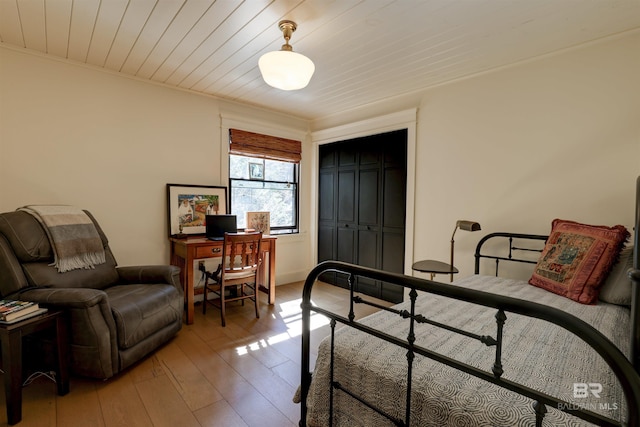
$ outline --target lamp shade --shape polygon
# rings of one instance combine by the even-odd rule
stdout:
[[[301,89],[307,86],[315,70],[315,66],[311,60],[304,55],[291,51],[281,50],[267,53],[261,56],[258,63],[260,71],[265,82],[272,87],[283,90],[294,90]]]
[[[455,228],[459,228],[464,231],[477,231],[481,230],[481,227],[479,223],[472,221],[462,220],[458,220]],[[454,232],[455,234],[455,229]]]

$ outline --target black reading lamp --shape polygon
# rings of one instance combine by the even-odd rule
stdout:
[[[450,259],[450,263],[452,270],[450,276],[450,280],[452,283],[453,279],[454,257],[454,242],[455,244],[454,237],[458,228],[465,231],[478,231],[482,229],[479,223],[472,221],[458,220],[454,229],[451,239]]]

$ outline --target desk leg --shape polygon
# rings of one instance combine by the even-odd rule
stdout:
[[[186,322],[188,325],[193,324],[194,320],[194,288],[193,279],[194,275],[193,264],[193,257],[189,255],[185,261],[186,265],[184,269],[185,273],[185,280],[184,284],[186,304],[187,314],[187,318]]]
[[[7,339],[2,339],[2,352],[3,366],[5,371],[4,378],[6,399],[8,424],[11,425],[21,422],[22,410],[22,333],[18,330],[9,332]]]
[[[62,396],[67,394],[69,391],[69,370],[68,347],[68,333],[66,317],[63,313],[56,317],[56,323],[55,327],[56,331],[57,349],[57,376],[56,378],[58,395]]]
[[[181,269],[180,277],[184,295],[186,315],[186,324],[193,324],[194,310],[194,294],[193,283],[191,282],[193,275],[193,260],[189,254],[187,248],[187,259],[185,259],[175,253],[172,245],[171,264],[177,266]]]
[[[275,276],[276,278],[275,270],[276,250],[276,246],[275,242],[273,242],[270,249],[269,256],[269,283],[268,304],[271,305],[275,304],[275,293],[276,283]]]

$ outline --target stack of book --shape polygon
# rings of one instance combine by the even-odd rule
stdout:
[[[12,323],[38,315],[47,311],[47,308],[40,308],[38,303],[28,301],[12,300],[7,299],[3,300],[0,300],[0,323],[3,324]]]

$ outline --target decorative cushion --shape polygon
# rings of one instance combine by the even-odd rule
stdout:
[[[594,304],[597,299],[599,289],[618,257],[623,245],[630,235],[626,228],[620,224],[613,227],[588,225],[566,220],[555,219],[552,223],[552,230],[529,283],[584,304]]]
[[[618,305],[631,306],[631,300],[632,288],[631,281],[628,275],[629,269],[633,268],[633,246],[628,246],[621,251],[619,261],[613,267],[606,279],[600,290],[599,297],[600,301]]]

